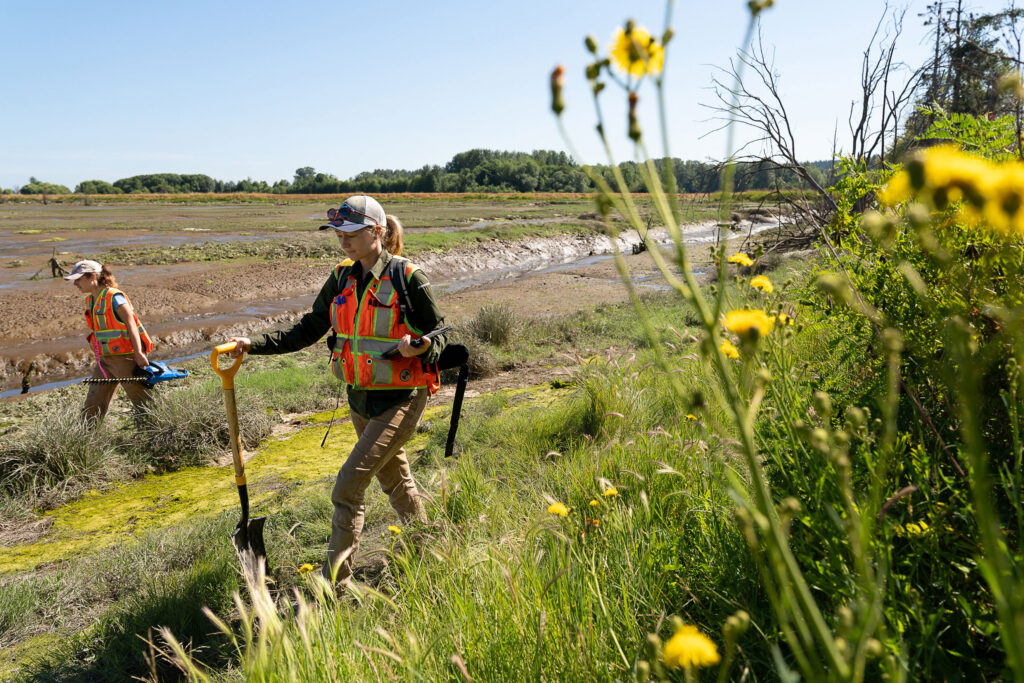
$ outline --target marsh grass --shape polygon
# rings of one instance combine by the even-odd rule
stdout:
[[[38,420],[25,424],[23,429],[7,433],[0,440],[0,494],[6,497],[18,497],[29,501],[29,506],[52,506],[73,498],[89,489],[138,470],[140,463],[117,448],[118,436],[111,424],[92,429],[81,416],[78,405],[51,404]]]
[[[131,435],[131,442],[125,448],[133,449],[150,463],[172,469],[207,463],[230,446],[230,437],[224,412],[222,388],[212,382],[204,382],[161,394],[147,406],[145,415]],[[274,420],[263,408],[259,393],[242,392],[237,395],[239,424],[243,447],[253,449],[269,434]]]
[[[477,312],[465,325],[466,332],[482,342],[499,347],[509,344],[523,326],[523,322],[511,307],[504,303],[484,304]]]

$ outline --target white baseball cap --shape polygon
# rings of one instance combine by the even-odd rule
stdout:
[[[102,267],[100,263],[92,260],[83,260],[74,264],[70,274],[64,277],[65,280],[75,280],[85,274],[93,273],[97,274],[101,273]]]
[[[386,215],[381,205],[371,197],[364,195],[356,195],[345,200],[338,209],[330,208],[327,213],[329,222],[319,227],[320,231],[331,228],[344,232],[355,232],[371,225],[386,227]]]

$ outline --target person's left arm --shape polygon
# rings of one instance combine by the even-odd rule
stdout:
[[[129,336],[133,347],[133,357],[136,363],[139,367],[144,368],[150,364],[148,358],[143,350],[143,346],[135,319],[134,313],[131,305],[127,300],[115,309],[115,316],[128,327]]]
[[[408,296],[414,311],[409,317],[411,325],[425,334],[444,326],[444,318],[434,298],[430,284],[422,270],[415,270],[407,284]],[[426,340],[423,346],[412,347],[410,338],[403,339],[399,344],[399,352],[406,357],[421,356],[424,363],[429,364],[436,363],[447,342],[447,332]]]

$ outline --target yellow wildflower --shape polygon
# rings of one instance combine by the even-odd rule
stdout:
[[[900,171],[891,177],[889,181],[883,189],[879,192],[878,197],[879,202],[884,206],[891,207],[901,204],[909,200],[912,195],[909,174],[905,171]]]
[[[781,325],[793,325],[793,318],[785,313],[780,313],[774,317],[776,322]]]
[[[604,490],[602,494],[603,497],[613,497],[618,495],[617,488],[611,487]]]
[[[696,421],[699,419],[693,414],[687,414],[685,418],[689,421]]]
[[[682,625],[664,646],[663,653],[664,664],[669,668],[695,668],[713,666],[721,661],[715,644],[695,627],[691,625]]]
[[[312,564],[304,563],[298,569],[298,573],[301,575],[307,574],[313,571],[314,568]]]
[[[389,524],[388,529],[392,534],[397,534],[395,535],[402,533],[402,531],[400,527],[394,525],[390,525]]]
[[[733,359],[739,359],[739,351],[730,341],[726,340],[722,342],[719,348],[722,353],[728,358]]]
[[[569,512],[568,508],[564,504],[557,502],[552,504],[547,508],[547,512],[551,514],[563,517],[567,517]]]
[[[774,289],[773,285],[769,279],[766,276],[760,275],[751,279],[750,286],[758,289],[767,293],[772,293]]]
[[[595,499],[593,499],[589,501],[589,505],[592,507],[596,507],[599,505],[599,501]]]
[[[634,26],[630,22],[625,29],[621,28],[617,29],[609,49],[610,62],[623,72],[638,78],[648,74],[654,75],[661,72],[664,64],[664,47],[655,40],[645,28]]]
[[[774,318],[761,310],[751,309],[738,309],[727,312],[724,316],[723,326],[729,331],[744,337],[751,337],[755,332],[761,336],[765,336],[771,332],[775,322]]]
[[[754,262],[748,255],[742,252],[738,252],[727,258],[727,262],[736,264],[741,266],[748,267],[752,266]]]

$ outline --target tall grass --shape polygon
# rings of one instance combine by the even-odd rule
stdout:
[[[180,390],[162,394],[147,407],[145,416],[132,436],[131,447],[152,463],[176,468],[207,463],[230,446],[230,437],[224,411],[222,389],[211,382],[189,386]],[[274,420],[261,406],[261,396],[246,391],[238,396],[238,420],[244,448],[255,448],[270,432]]]
[[[107,424],[93,430],[81,416],[79,405],[54,404],[49,406],[39,419],[0,437],[0,494],[30,499],[29,505],[54,505],[74,497],[91,488],[138,469],[139,462],[117,448],[118,436],[113,428]]]

